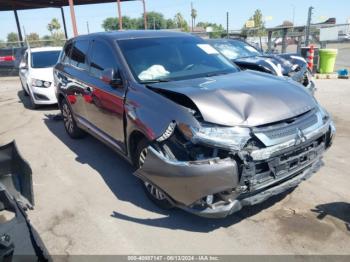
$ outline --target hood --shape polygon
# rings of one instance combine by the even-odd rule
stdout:
[[[227,126],[257,126],[279,121],[293,117],[303,113],[315,107],[316,105],[314,98],[301,86],[295,83],[291,80],[284,80],[268,74],[248,70],[226,75],[186,80],[152,84],[147,86],[160,92],[184,95],[188,97],[197,107],[205,121]]]
[[[241,58],[235,59],[234,62],[241,67],[254,70],[258,70],[271,73],[275,75],[282,76],[288,76],[291,72],[298,71],[302,68],[306,68],[306,64],[305,60],[301,57],[293,54],[267,54],[265,55]]]
[[[40,80],[46,81],[53,82],[53,68],[51,67],[47,68],[31,68],[30,74],[31,78],[34,78]]]

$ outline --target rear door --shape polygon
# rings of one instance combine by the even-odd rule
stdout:
[[[94,132],[121,151],[125,152],[123,119],[124,107],[125,86],[113,87],[100,79],[103,71],[106,69],[110,69],[119,70],[119,64],[115,49],[109,42],[100,39],[92,41],[91,50],[89,55],[90,65],[89,89],[90,94],[90,98],[86,99],[85,101],[88,118]]]
[[[60,88],[65,90],[66,96],[70,104],[76,118],[78,122],[85,122],[87,117],[85,105],[86,94],[90,88],[86,83],[88,75],[89,62],[87,56],[88,51],[90,46],[90,40],[86,39],[79,39],[66,46],[61,62],[64,69],[60,71],[60,75],[58,77],[60,84]]]

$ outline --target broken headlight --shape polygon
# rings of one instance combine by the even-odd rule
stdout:
[[[245,145],[250,138],[250,129],[246,128],[238,127],[226,127],[210,126],[192,127],[184,124],[180,124],[179,128],[186,138],[190,140],[194,143],[201,143],[216,147],[232,150],[241,150]]]

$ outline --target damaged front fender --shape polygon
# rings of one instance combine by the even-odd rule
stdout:
[[[167,158],[162,154],[149,145],[146,159],[142,167],[135,172],[135,175],[145,181],[148,181],[163,190],[176,204],[181,205],[190,206],[203,197],[227,190],[231,190],[239,185],[239,179],[238,170],[236,161],[230,158],[222,159],[217,158],[195,161],[175,161]]]

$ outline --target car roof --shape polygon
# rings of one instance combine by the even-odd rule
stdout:
[[[52,47],[46,46],[48,47],[37,47],[28,49],[31,53],[38,52],[53,51],[61,51],[62,49],[62,47]]]
[[[72,39],[76,39],[91,38],[98,37],[105,38],[109,40],[115,40],[136,39],[148,38],[167,37],[196,37],[188,33],[164,30],[128,30],[126,31],[110,31],[106,32],[90,33],[92,34],[78,36]]]
[[[235,38],[234,39],[230,38],[229,39],[225,38],[220,38],[218,39],[206,39],[207,42],[217,43],[228,42],[242,42],[246,43],[247,42],[241,39]]]

